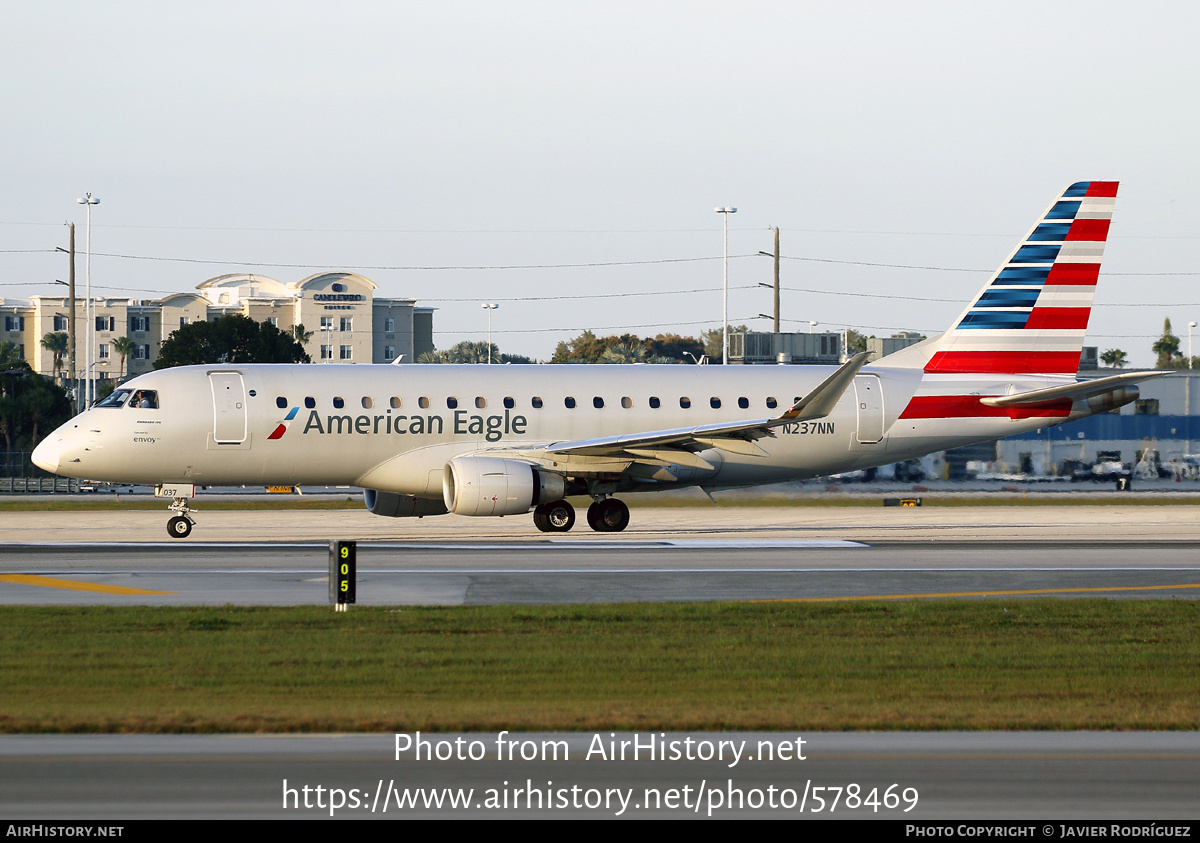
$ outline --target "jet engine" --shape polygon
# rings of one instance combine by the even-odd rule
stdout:
[[[476,516],[497,516],[525,513],[539,504],[557,501],[563,498],[565,493],[565,480],[563,476],[539,470],[531,464],[515,460],[481,456],[462,456],[450,460],[445,466],[443,476],[443,496],[446,510],[459,515]]]
[[[371,489],[364,489],[364,502],[366,507],[372,514],[389,517],[421,517],[427,515],[438,515],[447,513],[446,508],[440,500],[424,498]]]
[[[1133,402],[1139,397],[1140,391],[1137,385],[1131,385],[1088,397],[1086,401],[1091,413],[1098,414],[1110,411]]]

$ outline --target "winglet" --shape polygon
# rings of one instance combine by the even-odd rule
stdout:
[[[861,352],[856,354],[807,395],[797,402],[785,413],[780,417],[779,421],[786,422],[807,419],[818,419],[829,415],[846,390],[850,387],[855,377],[871,356],[870,352]]]

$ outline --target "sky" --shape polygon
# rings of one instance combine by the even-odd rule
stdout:
[[[1066,184],[1097,179],[1122,182],[1086,344],[1126,350],[1133,366],[1153,366],[1151,347],[1168,317],[1187,348],[1187,322],[1200,319],[1200,165],[1200,62],[1195,51],[1200,5],[1186,2],[902,2],[354,2],[50,2],[0,2],[0,297],[50,294],[67,272],[65,222],[76,222],[82,251],[84,212],[75,199],[92,191],[93,293],[151,299],[229,272],[260,272],[287,283],[330,268],[357,271],[379,284],[378,296],[410,297],[433,308],[436,346],[487,338],[486,302],[494,302],[493,338],[503,351],[543,359],[579,332],[696,335],[721,322],[722,206],[735,206],[728,232],[729,321],[770,331],[772,265],[773,225],[781,228],[783,330],[857,330],[869,335],[944,330]]]

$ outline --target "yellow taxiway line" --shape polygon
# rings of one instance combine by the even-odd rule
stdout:
[[[98,593],[132,595],[158,595],[175,594],[175,592],[146,590],[128,587],[92,583],[33,575],[21,574],[5,574],[0,576],[0,582],[7,582],[11,583]]]

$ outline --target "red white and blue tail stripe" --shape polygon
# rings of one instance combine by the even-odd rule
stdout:
[[[1073,183],[1051,206],[952,327],[940,338],[937,349],[924,368],[927,373],[1033,374],[1074,375],[1077,370],[1118,187],[1118,182],[1094,181]]]

